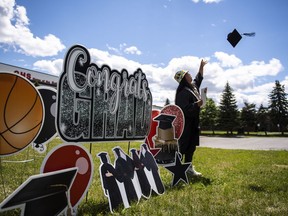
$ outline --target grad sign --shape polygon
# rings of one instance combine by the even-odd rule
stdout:
[[[106,65],[99,67],[94,63],[90,63],[90,55],[88,51],[84,46],[76,45],[69,49],[64,60],[63,70],[58,83],[57,119],[56,126],[59,135],[64,141],[81,142],[85,142],[117,140],[127,140],[144,139],[149,130],[151,118],[152,102],[152,97],[145,74],[139,69],[130,75],[124,68],[120,73],[116,70],[112,70]]]

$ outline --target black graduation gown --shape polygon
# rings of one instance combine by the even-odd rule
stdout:
[[[153,156],[150,152],[146,151],[145,155],[144,156],[141,152],[140,159],[140,160],[144,165],[147,169],[147,170],[152,172],[153,177],[158,191],[154,191],[159,194],[163,194],[165,190],[164,186],[160,177],[158,170],[158,166],[156,162],[154,157]]]
[[[136,169],[136,171],[138,178],[142,193],[143,196],[147,198],[150,197],[151,193],[151,187],[144,170],[144,164],[142,163],[141,162],[137,154],[136,155],[136,151],[132,151],[132,156],[134,165]]]
[[[127,156],[126,160],[122,159],[124,158],[119,157],[116,159],[115,168],[118,178],[119,181],[124,183],[124,185],[126,192],[127,198],[130,205],[133,201],[137,201],[138,199],[136,192],[136,191],[133,184],[132,179],[134,176],[134,167],[133,162],[131,158]]]
[[[200,107],[195,103],[197,99],[188,89],[184,88],[176,95],[175,104],[177,105],[181,108],[184,114],[185,121],[185,125],[181,136],[178,141],[179,147],[179,149],[182,154],[189,153],[193,153],[193,150],[194,152],[196,146],[199,146],[199,121]],[[193,81],[193,82],[199,92],[199,89],[203,79],[202,74],[198,73]]]
[[[103,185],[103,190],[104,188],[105,195],[109,197],[110,208],[111,212],[117,208],[123,203],[122,199],[121,194],[116,181],[117,177],[117,174],[114,168],[111,164],[107,163],[103,163],[100,167],[102,181]],[[109,172],[113,174],[113,176],[108,177],[105,175],[108,171]]]

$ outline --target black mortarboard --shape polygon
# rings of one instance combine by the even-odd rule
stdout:
[[[107,156],[107,152],[100,152],[100,154],[99,152],[97,156],[101,158],[106,158]]]
[[[0,210],[6,210],[18,207],[19,206],[25,204],[24,211],[23,209],[22,215],[26,216],[31,215],[39,215],[43,216],[58,215],[68,206],[68,202],[67,193],[74,178],[77,171],[77,167],[42,174],[31,176],[19,187],[9,196],[4,200],[0,206]]]
[[[158,115],[156,118],[153,119],[160,122],[159,123],[158,127],[161,129],[167,129],[172,128],[172,123],[175,118],[175,116],[171,115],[163,114]]]
[[[242,34],[243,35],[251,37],[255,36],[256,33],[255,32],[247,33],[240,34],[235,28],[234,30],[227,35],[227,39],[232,46],[235,47],[239,42],[242,38]]]
[[[227,35],[227,39],[232,46],[235,47],[242,38],[242,37],[239,32],[238,32],[235,28],[232,32]]]
[[[107,158],[107,154],[109,153],[105,152],[101,152],[97,155],[101,160],[103,162],[107,162],[108,161]]]

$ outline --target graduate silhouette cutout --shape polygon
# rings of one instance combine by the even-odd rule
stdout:
[[[137,186],[138,179],[136,180],[136,184],[135,186],[135,181],[133,181],[135,177],[136,176],[134,172],[135,168],[132,160],[128,155],[124,153],[120,147],[115,147],[113,149],[115,156],[115,164],[114,166],[116,171],[116,175],[119,177],[117,179],[121,182],[123,182],[125,190],[129,205],[134,202],[138,202],[140,198],[136,190],[139,190],[140,186],[138,184]]]
[[[105,152],[100,152],[97,156],[101,159],[101,164],[99,168],[102,185],[103,190],[106,197],[108,197],[110,210],[113,214],[113,211],[123,204],[123,201],[120,189],[119,188],[117,181],[117,173],[114,167],[110,162],[109,155]]]
[[[140,154],[140,159],[141,163],[143,163],[145,167],[144,169],[149,182],[151,186],[152,190],[158,194],[163,194],[165,191],[165,189],[161,179],[160,176],[158,169],[159,169],[155,159],[149,150],[148,146],[145,143],[141,145]]]
[[[136,149],[131,149],[130,152],[131,152],[131,156],[133,160],[134,165],[141,189],[142,195],[143,197],[148,198],[150,197],[152,191],[151,186],[149,182],[145,172],[144,170],[145,166],[144,165],[140,160],[139,156]]]

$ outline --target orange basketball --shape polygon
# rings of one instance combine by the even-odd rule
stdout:
[[[44,108],[40,94],[31,82],[25,78],[19,75],[11,73],[4,73],[0,72],[0,156],[9,155],[24,149],[27,146],[36,138],[41,129],[44,116]]]

